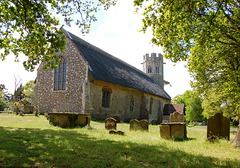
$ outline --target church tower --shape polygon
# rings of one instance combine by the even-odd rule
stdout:
[[[150,54],[145,54],[143,57],[143,72],[144,72],[150,76],[152,78],[164,89],[164,85],[163,70],[163,55],[159,53],[158,52],[158,56],[156,53],[151,53],[151,56],[148,55]]]

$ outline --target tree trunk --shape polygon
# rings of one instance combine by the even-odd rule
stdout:
[[[240,124],[239,122],[237,133],[235,137],[231,142],[231,143],[235,143],[238,148],[240,145]]]

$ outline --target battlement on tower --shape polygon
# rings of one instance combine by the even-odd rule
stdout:
[[[147,61],[158,60],[162,61],[163,59],[163,55],[161,53],[155,54],[157,53],[151,53],[151,55],[149,55],[149,53],[145,54],[143,57],[143,61]]]

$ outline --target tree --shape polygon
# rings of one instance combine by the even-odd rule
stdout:
[[[26,70],[34,70],[35,66],[41,62],[46,62],[45,67],[56,68],[58,63],[60,62],[59,58],[54,54],[60,51],[64,52],[65,46],[65,36],[63,36],[63,32],[57,28],[59,21],[55,16],[59,15],[64,18],[65,23],[70,26],[73,21],[81,28],[82,33],[88,33],[92,22],[96,21],[95,13],[102,8],[107,9],[114,4],[116,0],[79,0],[43,0],[39,1],[33,0],[0,0],[0,49],[1,53],[0,57],[3,61],[7,55],[11,52],[15,55],[17,60],[20,53],[25,54],[29,59],[23,63]],[[77,19],[73,20],[73,14],[78,14]]]
[[[240,97],[239,93],[240,89],[240,55],[239,57],[240,49],[240,2],[235,0],[208,0],[204,1],[188,0],[177,1],[167,0],[154,0],[153,3],[148,6],[144,5],[144,0],[134,0],[136,7],[145,7],[143,15],[144,15],[142,31],[146,31],[151,26],[153,34],[152,42],[153,44],[164,46],[165,57],[170,59],[175,62],[181,61],[183,60],[188,61],[188,69],[194,79],[191,86],[195,87],[198,93],[205,95],[213,86],[225,93],[224,99],[229,101],[235,106],[235,110],[239,112],[240,108]]]
[[[23,87],[23,94],[24,98],[22,100],[23,104],[26,105],[31,105],[31,98],[32,100],[34,90],[35,84],[33,80],[30,80],[30,81],[26,83]]]
[[[8,93],[6,88],[4,84],[0,84],[0,111],[2,111],[5,109],[3,108],[8,108],[10,104],[11,98],[11,94]]]
[[[225,95],[218,98],[219,100],[232,103],[231,104],[234,108],[234,112],[239,118],[240,106],[240,75],[240,6],[240,2],[237,0],[208,0],[204,1],[190,0],[183,0],[179,1],[175,0],[154,0],[149,6],[144,3],[147,0],[135,0],[134,2],[137,7],[145,7],[143,15],[144,15],[142,31],[146,31],[148,27],[151,27],[153,34],[152,43],[163,46],[164,47],[165,57],[170,59],[175,62],[183,60],[188,61],[188,69],[194,79],[191,86],[195,87],[198,93],[204,96],[210,92],[211,88],[215,88],[219,93],[223,93]],[[238,131],[240,132],[240,126]]]
[[[182,95],[177,95],[172,101],[172,103],[179,104],[184,104],[185,106],[186,111],[186,116],[185,116],[187,121],[202,121],[204,120],[204,116],[202,114],[203,110],[201,105],[202,103],[202,98],[197,95],[195,91],[187,91]]]
[[[228,118],[232,118],[234,119],[237,115],[235,109],[235,108],[230,101],[227,101],[225,92],[224,92],[217,87],[211,87],[213,88],[209,89],[205,95],[204,99],[202,103],[203,111],[203,115],[207,118],[208,118],[216,114],[217,113],[222,113],[223,115],[224,116]]]

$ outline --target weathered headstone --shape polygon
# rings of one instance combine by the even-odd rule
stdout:
[[[140,120],[139,124],[141,128],[141,130],[148,131],[149,126],[149,122],[146,120]]]
[[[139,130],[140,129],[139,122],[137,119],[133,119],[131,120],[130,121],[130,130]]]
[[[208,119],[207,126],[207,137],[208,139],[212,139],[214,137],[221,138],[225,138],[229,140],[230,136],[230,120],[222,115],[221,113],[218,113]]]
[[[176,140],[182,140],[187,138],[187,136],[186,123],[178,122],[174,122],[170,123],[162,123],[160,126],[160,135],[161,137],[167,139],[171,139],[169,138]]]
[[[175,124],[171,126],[171,135],[172,139],[178,140],[182,140],[187,138],[186,135],[186,124],[184,123],[182,124]]]
[[[170,122],[184,122],[184,118],[182,113],[181,115],[179,112],[175,112],[171,114],[170,115]]]
[[[138,121],[137,119],[134,119],[130,121],[130,130],[136,130],[134,131],[141,130],[148,131],[148,128],[149,124],[147,120],[142,120]]]
[[[156,120],[152,120],[151,123],[153,125],[158,125],[158,121]]]
[[[109,119],[108,117],[105,121],[105,129],[112,130],[116,130],[117,128],[117,120],[111,117]]]
[[[113,116],[114,119],[116,119],[117,123],[120,123],[120,115]]]
[[[169,125],[160,125],[160,134],[161,138],[168,139],[170,139],[171,138],[170,127]]]
[[[109,133],[110,134],[124,135],[124,132],[119,130],[119,131],[114,130],[110,130]]]

